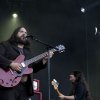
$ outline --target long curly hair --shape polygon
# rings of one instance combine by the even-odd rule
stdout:
[[[87,83],[83,73],[79,71],[73,71],[69,74],[72,75],[74,75],[76,79],[74,83],[72,83],[73,85],[72,91],[70,92],[74,93],[75,92],[75,88],[77,84],[81,82],[82,83],[85,85],[85,88],[87,92],[86,96],[87,94],[87,100],[92,100],[92,98],[90,92],[89,87]]]
[[[21,27],[16,28],[9,39],[7,41],[14,45],[18,45],[18,41],[17,36],[18,33],[21,28],[23,28],[27,29],[23,26],[19,26]],[[27,48],[30,48],[31,45],[29,40],[24,46]]]

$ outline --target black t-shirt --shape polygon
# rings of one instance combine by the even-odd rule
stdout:
[[[79,83],[73,85],[73,88],[70,94],[70,95],[74,95],[75,99],[76,100],[90,100],[92,99],[88,99],[88,94],[89,94],[86,86],[85,83],[81,82],[77,82]]]

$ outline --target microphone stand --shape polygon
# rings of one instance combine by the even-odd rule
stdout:
[[[33,40],[34,40],[39,43],[45,46],[46,46],[48,53],[48,65],[47,63],[48,67],[48,91],[49,89],[48,95],[49,99],[47,100],[49,100],[52,98],[50,97],[51,95],[50,83],[51,81],[50,82],[51,77],[50,79],[51,74],[50,70],[51,72],[50,67],[50,48],[53,48],[58,49],[48,44],[41,41],[34,37],[35,36],[30,35],[29,37]]]

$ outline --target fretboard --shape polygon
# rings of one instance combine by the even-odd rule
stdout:
[[[28,65],[35,62],[40,60],[47,56],[48,56],[48,52],[45,52],[41,54],[28,60],[24,61],[25,64]],[[49,50],[49,52],[52,51],[53,52],[57,51],[55,49],[51,49],[52,50]]]

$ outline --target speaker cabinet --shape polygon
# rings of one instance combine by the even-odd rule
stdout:
[[[36,79],[33,80],[33,85],[34,95],[29,98],[29,100],[42,100],[42,92],[40,92],[40,81]]]

